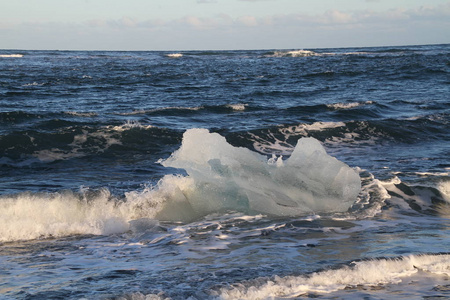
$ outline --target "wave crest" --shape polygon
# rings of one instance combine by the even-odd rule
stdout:
[[[20,58],[24,56],[23,54],[0,54],[0,58]]]
[[[272,54],[269,56],[274,57],[307,57],[319,55],[316,52],[307,50],[292,50],[290,51],[276,51]]]
[[[276,298],[280,297],[285,298],[295,298],[310,293],[329,293],[351,287],[355,287],[359,285],[366,286],[373,286],[391,284],[397,284],[421,271],[438,275],[450,276],[450,254],[445,254],[431,255],[412,255],[395,258],[384,258],[353,262],[348,265],[335,269],[321,271],[313,273],[309,275],[280,277],[277,276],[272,279],[267,280],[261,279],[262,284],[240,284],[233,288],[223,288],[213,293],[220,299],[261,299]]]

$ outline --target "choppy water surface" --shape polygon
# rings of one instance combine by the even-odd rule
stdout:
[[[322,299],[422,299],[450,297],[450,209],[449,144],[450,45],[396,47],[255,51],[119,52],[29,51],[0,50],[0,299],[297,299],[318,297]]]

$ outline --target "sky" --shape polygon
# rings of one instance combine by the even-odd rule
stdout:
[[[249,49],[301,49],[347,47],[388,46],[450,43],[450,0],[0,0],[0,49],[49,50],[226,50]]]

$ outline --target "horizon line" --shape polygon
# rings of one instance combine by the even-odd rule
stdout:
[[[389,45],[367,46],[350,46],[328,47],[303,47],[287,48],[268,48],[228,49],[176,49],[154,50],[134,50],[104,49],[89,49],[91,50],[83,49],[28,49],[8,48],[4,48],[0,49],[0,51],[58,51],[62,52],[67,51],[67,52],[74,51],[90,52],[88,51],[96,52],[159,52],[190,52],[209,51],[213,52],[228,51],[260,51],[283,50],[293,50],[322,49],[337,49],[360,48],[372,48],[395,47],[407,47],[424,46],[428,46],[449,45],[450,42],[445,43],[415,44]]]

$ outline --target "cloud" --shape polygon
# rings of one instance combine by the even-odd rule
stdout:
[[[49,23],[41,22],[16,24],[0,21],[0,39],[5,48],[44,49],[119,49],[123,50],[148,49],[158,50],[163,49],[229,49],[262,48],[329,47],[367,45],[389,45],[411,43],[419,44],[428,43],[448,43],[450,38],[448,28],[450,28],[450,3],[437,6],[423,6],[412,9],[393,9],[384,11],[360,10],[347,11],[341,10],[331,10],[316,15],[300,13],[276,14],[259,17],[249,14],[233,17],[223,13],[208,17],[189,15],[171,20],[154,18],[150,19],[138,19],[128,16],[116,19],[93,19],[78,23]]]
[[[352,14],[335,10],[328,10],[330,11],[326,11],[324,15],[324,19],[328,21],[327,22],[339,24],[350,23],[354,22],[354,18],[353,18]]]
[[[114,27],[125,28],[131,28],[136,27],[141,23],[136,19],[128,17],[122,17],[121,19],[117,20],[108,21],[109,24]]]
[[[339,10],[329,10],[321,14],[315,15],[296,13],[288,14],[270,15],[262,17],[258,17],[250,15],[243,15],[234,18],[226,14],[220,14],[209,17],[201,17],[193,15],[189,15],[173,20],[152,19],[144,20],[139,20],[126,16],[120,19],[112,20],[104,20],[96,19],[85,22],[89,27],[110,27],[116,29],[122,29],[126,30],[136,28],[157,28],[186,26],[198,30],[209,30],[222,29],[226,27],[279,27],[286,26],[303,27],[326,26],[338,28],[342,26],[380,26],[384,27],[388,24],[429,21],[450,23],[450,3],[444,5],[421,7],[407,10],[399,8],[381,12],[377,11],[367,10],[343,11]],[[197,0],[204,3],[213,1],[211,0]],[[242,1],[267,1],[265,0],[239,0]]]
[[[257,26],[259,22],[258,21],[256,17],[252,16],[244,16],[237,18],[236,21],[241,24],[245,26]]]

